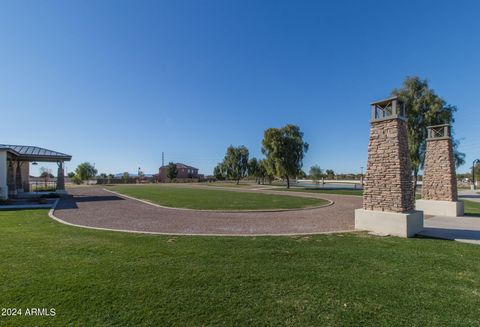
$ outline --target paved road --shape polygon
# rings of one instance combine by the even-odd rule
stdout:
[[[160,208],[134,200],[121,197],[108,192],[99,187],[85,187],[68,190],[72,197],[61,199],[54,213],[56,217],[69,223],[85,226],[124,230],[178,234],[206,234],[239,235],[288,234],[309,234],[338,231],[354,230],[354,209],[361,207],[362,198],[355,196],[297,193],[290,192],[258,191],[254,192],[271,193],[308,197],[322,198],[334,201],[332,206],[314,209],[282,212],[264,212],[230,213],[195,211],[190,211]],[[237,190],[241,192],[253,192],[252,190]]]
[[[479,192],[480,192],[479,190],[460,190],[459,193],[459,199],[462,200],[467,200],[476,202],[480,202],[480,194],[476,193]]]

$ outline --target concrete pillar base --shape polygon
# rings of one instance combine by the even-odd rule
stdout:
[[[361,209],[357,209],[355,212],[355,229],[360,230],[366,230],[381,234],[385,234],[402,237],[411,237],[423,230],[424,222],[423,212],[419,211],[412,211],[404,213],[399,213],[380,211],[376,211]]]
[[[416,201],[416,209],[424,211],[424,214],[430,215],[451,217],[464,216],[464,203],[461,201],[447,201],[425,200],[420,199]]]

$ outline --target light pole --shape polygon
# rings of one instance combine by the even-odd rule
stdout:
[[[475,177],[475,168],[476,164],[480,163],[480,159],[476,159],[473,161],[472,168],[472,190],[476,190]]]

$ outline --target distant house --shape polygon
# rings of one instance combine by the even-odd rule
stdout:
[[[177,179],[199,179],[200,175],[198,173],[199,170],[197,168],[180,163],[176,163],[177,170],[178,172]],[[167,166],[163,166],[159,168],[159,173],[157,176],[158,181],[164,181],[168,180],[167,173]]]

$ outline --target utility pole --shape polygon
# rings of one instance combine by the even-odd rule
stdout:
[[[164,152],[162,152],[162,167],[164,167]]]

